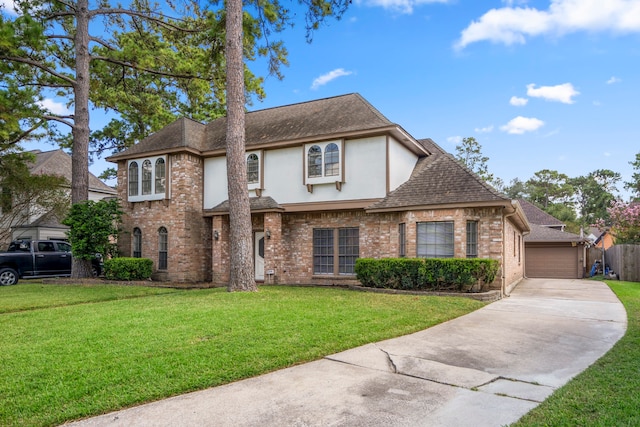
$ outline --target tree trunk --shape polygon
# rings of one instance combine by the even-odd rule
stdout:
[[[89,127],[89,92],[90,84],[89,65],[90,61],[89,48],[89,19],[88,0],[78,0],[76,7],[75,59],[76,77],[74,88],[75,99],[74,124],[72,132],[73,139],[72,154],[72,167],[71,200],[74,204],[88,200],[88,153],[90,128]],[[91,277],[91,261],[73,258],[72,277],[76,278]]]
[[[228,291],[257,291],[253,263],[252,230],[245,157],[245,104],[244,71],[242,33],[242,0],[228,0],[226,6],[226,48],[227,110],[227,133],[226,137],[227,151],[226,155],[228,188],[230,216],[230,280],[228,286]]]

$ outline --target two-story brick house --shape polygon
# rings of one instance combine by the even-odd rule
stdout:
[[[386,118],[357,93],[246,113],[246,159],[254,238],[256,279],[267,283],[300,284],[355,283],[353,268],[357,257],[472,257],[493,258],[501,261],[501,273],[491,287],[507,291],[523,277],[523,236],[530,228],[519,204],[493,189],[430,140],[418,140]],[[227,282],[229,275],[229,225],[225,144],[226,118],[220,118],[206,125],[182,118],[109,160],[118,163],[118,191],[124,207],[124,232],[118,237],[122,255],[147,257],[155,260],[155,277],[162,280]]]

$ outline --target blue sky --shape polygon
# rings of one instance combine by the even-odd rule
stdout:
[[[455,153],[455,147],[463,137],[476,137],[489,160],[489,171],[507,183],[514,178],[526,180],[539,170],[550,169],[575,177],[600,169],[612,169],[628,182],[633,172],[630,163],[640,150],[640,1],[600,0],[508,1],[446,0],[361,0],[354,2],[342,20],[332,22],[315,33],[312,44],[305,43],[303,27],[289,32],[283,37],[290,53],[290,66],[284,69],[285,80],[270,78],[266,81],[267,98],[249,108],[257,109],[356,92],[363,96],[392,121],[400,125],[416,138],[430,137],[449,152]]]
[[[254,102],[248,109],[255,110],[355,92],[359,93],[391,120],[417,138],[430,137],[452,154],[463,137],[476,137],[488,159],[489,171],[507,183],[516,177],[524,181],[541,169],[552,169],[575,178],[601,168],[621,173],[623,182],[631,179],[632,168],[629,164],[640,150],[640,0],[478,1],[474,0],[355,0],[341,21],[331,21],[314,33],[313,43],[306,43],[302,19],[293,29],[280,34],[289,52],[290,66],[283,69],[285,77],[282,82],[271,76],[265,81],[266,100]],[[98,160],[91,168],[97,174],[110,165]],[[262,64],[251,64],[255,73],[265,75]],[[92,121],[99,121],[94,111]]]

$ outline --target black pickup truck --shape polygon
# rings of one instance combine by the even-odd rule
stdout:
[[[6,252],[0,252],[0,285],[12,285],[17,283],[20,278],[62,277],[71,275],[72,261],[71,246],[68,242],[53,240],[27,241],[18,240],[11,243]],[[92,262],[94,276],[100,275],[102,269],[101,257],[96,257]]]

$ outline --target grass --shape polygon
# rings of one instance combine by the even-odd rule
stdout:
[[[628,282],[606,281],[624,305],[628,315],[628,325],[626,335],[605,355],[563,387],[555,392],[539,406],[530,412],[513,426],[519,427],[540,426],[640,426],[640,283]]]
[[[454,298],[366,293],[324,288],[264,287],[258,293],[228,293],[222,289],[178,290],[125,286],[86,285],[51,285],[24,282],[14,287],[0,287],[0,345],[2,361],[0,365],[0,426],[22,425],[41,426],[52,425],[182,393],[214,386],[312,360],[359,345],[417,331],[477,309],[484,304],[464,298]]]

